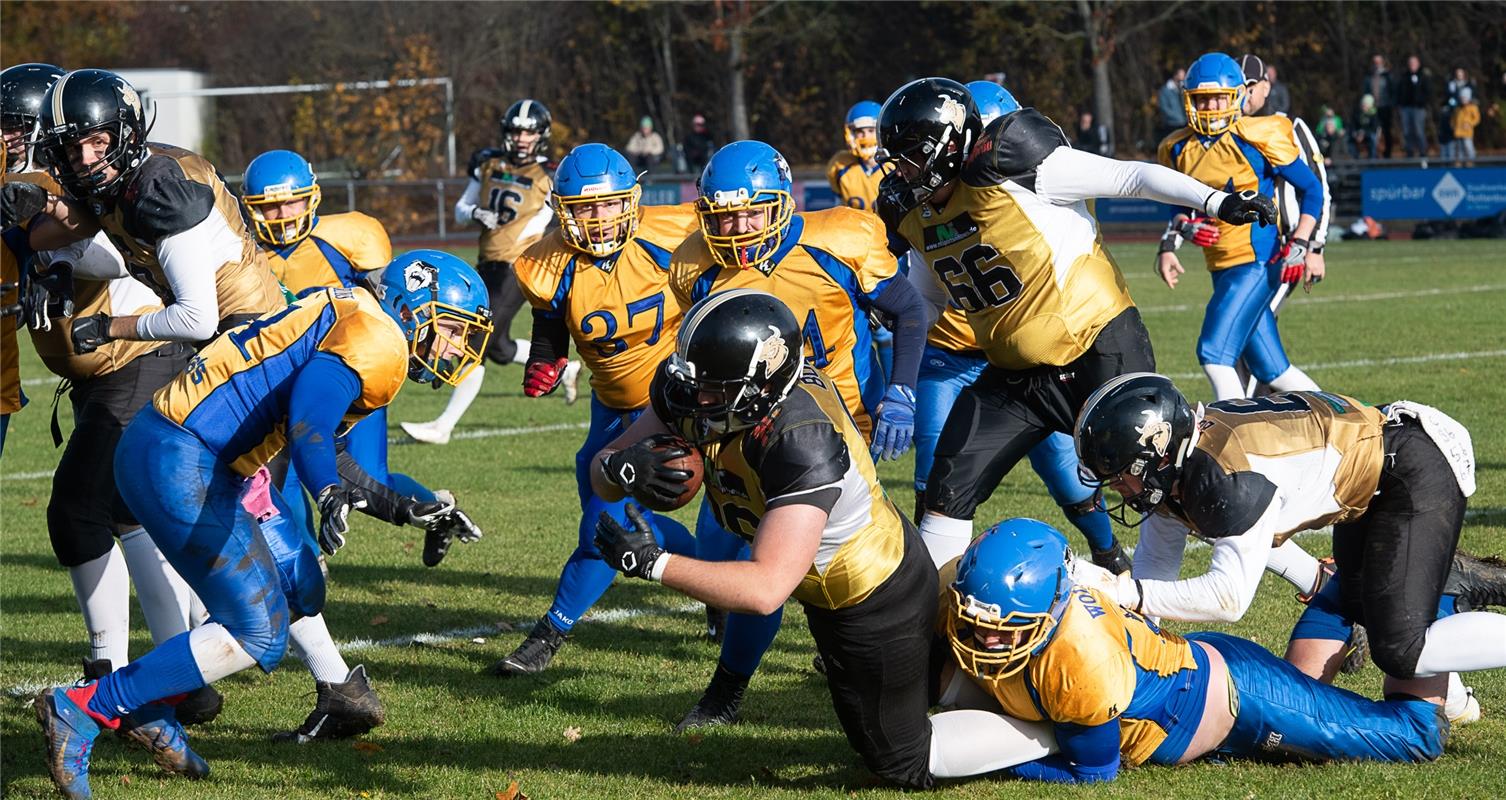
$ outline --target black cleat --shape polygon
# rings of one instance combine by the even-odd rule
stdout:
[[[185,726],[203,724],[211,721],[219,715],[223,707],[224,698],[212,685],[206,685],[187,694],[185,698],[173,707],[177,721]]]
[[[706,691],[693,709],[674,727],[674,733],[678,734],[693,728],[728,725],[738,723],[740,705],[750,679],[746,676],[737,675],[719,663]]]
[[[706,637],[710,642],[718,644],[722,643],[727,625],[728,611],[708,605],[704,608],[706,612]]]
[[[1355,674],[1361,671],[1369,655],[1369,646],[1367,630],[1361,625],[1355,624],[1352,628],[1343,650],[1344,657],[1340,667],[1340,672],[1344,674]]]
[[[1091,551],[1091,561],[1096,565],[1105,569],[1115,575],[1130,572],[1132,568],[1132,562],[1119,541],[1116,538],[1109,549],[1100,551],[1096,550]]]
[[[567,635],[559,631],[545,619],[540,619],[535,625],[527,638],[508,656],[492,665],[488,670],[490,674],[501,677],[537,674],[546,669],[554,656],[567,639]]]
[[[82,662],[82,670],[85,682],[98,680],[113,672],[112,663],[110,659],[99,659],[95,660],[85,659]]]
[[[364,665],[359,665],[351,670],[345,681],[336,683],[316,681],[316,706],[298,729],[274,734],[272,740],[276,742],[292,742],[301,744],[316,740],[329,740],[347,738],[363,734],[385,723],[385,713],[378,696],[367,680]]]
[[[1452,560],[1451,569],[1445,584],[1443,594],[1457,596],[1456,607],[1459,612],[1479,610],[1487,606],[1506,606],[1506,563],[1498,557],[1475,557],[1462,552],[1456,552]]]

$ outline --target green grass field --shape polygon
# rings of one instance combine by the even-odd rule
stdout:
[[[453,442],[443,447],[395,445],[390,463],[434,487],[452,489],[487,532],[484,541],[454,549],[440,569],[425,569],[419,562],[422,535],[362,518],[349,543],[330,563],[329,624],[352,664],[365,663],[387,707],[388,723],[360,741],[273,746],[268,735],[297,725],[312,706],[312,679],[296,658],[270,676],[251,670],[219,683],[227,703],[220,719],[192,731],[193,744],[214,769],[203,783],[163,777],[144,755],[104,736],[92,761],[94,794],[104,798],[487,798],[504,796],[513,781],[532,798],[825,798],[894,796],[864,770],[837,728],[823,679],[810,669],[813,648],[797,605],[788,605],[784,628],[749,691],[742,725],[685,737],[671,736],[670,727],[696,701],[715,663],[717,648],[697,638],[704,623],[699,605],[659,586],[619,580],[541,678],[502,681],[480,671],[510,651],[549,604],[560,565],[575,545],[578,513],[572,459],[583,437],[589,406],[523,398],[519,367],[489,369],[486,388]],[[1331,275],[1312,296],[1297,295],[1281,319],[1291,356],[1326,388],[1374,403],[1407,397],[1441,407],[1473,433],[1480,474],[1462,544],[1474,552],[1506,553],[1506,260],[1495,242],[1361,242],[1330,246]],[[0,769],[5,797],[54,797],[29,696],[45,684],[73,681],[86,648],[70,581],[49,550],[44,514],[57,453],[49,444],[46,372],[24,343],[22,374],[34,403],[13,419],[0,480],[0,607],[3,611]],[[1132,769],[1111,786],[1073,789],[984,779],[946,786],[937,797],[1482,798],[1506,795],[1506,670],[1469,676],[1485,709],[1485,720],[1456,732],[1443,759],[1431,765],[1287,767],[1242,763]],[[1192,352],[1210,282],[1194,267],[1173,293],[1151,275],[1152,244],[1111,246],[1126,270],[1164,369],[1197,401],[1210,397]],[[1229,628],[1279,652],[1300,610],[1287,583],[1271,577],[1245,620]],[[1022,465],[979,513],[979,523],[1025,514],[1065,525],[1038,479]],[[433,418],[447,394],[409,383],[394,406],[391,422]],[[909,457],[880,470],[901,510],[912,508]],[[1382,676],[1371,666],[1341,684],[1375,697]],[[135,654],[150,646],[138,611],[133,616]],[[1205,568],[1207,549],[1190,550],[1188,572]],[[1322,555],[1329,541],[1310,535],[1303,545]],[[521,314],[513,333],[525,337],[528,314]]]

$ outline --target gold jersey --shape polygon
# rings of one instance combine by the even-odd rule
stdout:
[[[909,201],[896,192],[884,192],[879,211],[891,228],[922,256],[926,267],[950,296],[952,305],[964,311],[981,349],[992,365],[1016,371],[1044,365],[1064,366],[1082,355],[1109,322],[1134,304],[1118,265],[1105,250],[1096,220],[1084,201],[1058,206],[1045,201],[1032,190],[1035,166],[1055,147],[1067,144],[1058,127],[1031,108],[999,118],[988,127],[944,206]]]
[[[227,331],[194,356],[186,370],[154,395],[154,406],[163,416],[197,435],[221,460],[242,475],[249,476],[284,448],[290,386],[301,368],[321,352],[334,355],[356,373],[361,383],[361,395],[344,415],[343,424],[352,425],[391,402],[406,379],[409,360],[408,343],[397,324],[366,289],[337,288],[315,293],[279,311]]]
[[[551,213],[547,203],[553,186],[551,171],[544,162],[538,161],[516,165],[499,151],[483,150],[474,155],[470,177],[480,183],[477,205],[498,213],[497,228],[483,229],[480,235],[480,261],[512,262],[542,237]]]
[[[675,248],[699,227],[692,203],[672,206],[641,206],[637,231],[623,249],[600,260],[567,246],[557,229],[532,246],[513,265],[518,284],[533,308],[563,319],[583,362],[590,369],[592,390],[603,405],[624,411],[648,405],[649,389],[658,365],[674,350],[676,333],[685,307],[680,298],[669,289],[670,260]]]
[[[16,334],[19,315],[7,314],[0,318],[0,415],[10,414],[20,410],[22,403],[19,369],[19,354]],[[34,255],[28,241],[28,224],[24,223],[4,233],[3,244],[0,248],[0,283],[19,287],[0,292],[0,306],[10,306],[20,302],[19,286],[23,268]],[[44,172],[26,172],[22,173],[0,173],[0,184],[11,181],[32,183],[44,188],[52,195],[63,195],[62,189]]]
[[[795,387],[772,415],[759,425],[701,447],[705,463],[707,500],[720,526],[750,542],[760,533],[761,520],[770,509],[789,504],[816,505],[829,513],[814,563],[792,595],[803,603],[825,609],[841,609],[861,602],[894,573],[904,553],[904,523],[880,484],[864,440],[830,377],[807,365]],[[672,428],[688,438],[695,432],[692,420],[675,418],[662,398],[667,377],[661,368],[653,389],[654,412]],[[779,531],[764,531],[762,535],[779,536]]]
[[[289,291],[299,296],[320,289],[354,285],[360,274],[384,268],[392,259],[392,247],[387,233],[379,221],[359,211],[316,216],[311,234],[290,247],[266,247],[266,255],[273,274]]]
[[[875,211],[880,181],[894,170],[893,164],[876,164],[871,168],[849,150],[842,150],[833,155],[826,166],[826,175],[830,186],[842,205],[860,210]]]
[[[930,345],[958,353],[979,350],[976,337],[965,313],[955,308],[947,307],[941,314],[928,332],[927,341]]]
[[[770,259],[757,268],[731,269],[715,265],[701,232],[695,232],[673,253],[670,285],[682,305],[687,307],[713,293],[736,288],[750,288],[776,295],[802,322],[807,358],[831,377],[865,438],[871,434],[870,408],[875,407],[884,389],[875,359],[866,315],[873,301],[898,273],[898,262],[888,250],[883,222],[875,215],[842,206],[794,215],[783,243]]]
[[[149,155],[110,207],[96,210],[102,228],[122,256],[131,275],[151,288],[166,305],[174,302],[173,294],[156,252],[159,240],[190,229],[212,214],[217,214],[242,244],[237,259],[204,266],[215,270],[218,311],[221,321],[233,315],[262,314],[284,307],[286,301],[262,254],[244,224],[238,199],[225,187],[213,165],[195,153],[178,147],[154,143],[149,146]]]

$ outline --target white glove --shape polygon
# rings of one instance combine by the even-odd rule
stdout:
[[[1122,604],[1119,577],[1086,559],[1074,556],[1068,565],[1069,576],[1075,585],[1097,589],[1117,604]]]
[[[481,207],[477,207],[472,213],[472,219],[474,220],[489,230],[497,229],[499,217],[497,212]]]

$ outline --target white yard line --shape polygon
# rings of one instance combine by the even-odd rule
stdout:
[[[1491,292],[1506,290],[1506,284],[1479,284],[1470,286],[1440,287],[1403,291],[1393,291],[1361,294],[1317,295],[1293,295],[1289,302],[1292,307],[1303,304],[1350,303],[1474,293]],[[1159,306],[1140,307],[1140,313],[1145,314],[1184,312],[1194,310],[1202,311],[1206,306],[1205,304],[1182,304]]]
[[[1441,353],[1374,359],[1359,359],[1335,362],[1301,365],[1306,371],[1360,367],[1386,366],[1462,360],[1480,358],[1490,358],[1506,356],[1506,349],[1480,351]],[[1174,373],[1167,375],[1173,379],[1188,379],[1204,376],[1203,371]]]

